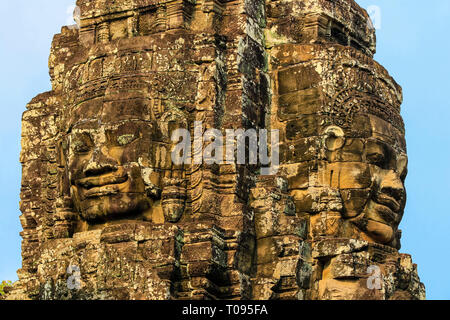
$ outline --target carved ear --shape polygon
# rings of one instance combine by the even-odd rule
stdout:
[[[185,179],[171,178],[165,178],[163,182],[162,201],[162,205],[165,221],[169,222],[174,223],[178,222],[181,218],[185,210],[185,206],[187,198],[187,188]]]
[[[56,159],[58,167],[60,168],[58,178],[59,176],[59,185],[58,189],[59,193],[58,195],[59,199],[70,198],[70,180],[68,171],[67,166],[67,157],[68,147],[67,142],[62,138],[58,139],[60,140],[56,143],[56,151],[57,157]]]
[[[162,199],[161,203],[165,219],[168,222],[175,223],[180,220],[185,210],[185,206],[187,198],[187,184],[184,172],[185,170],[184,165],[176,165],[172,163],[170,166],[171,169],[167,176],[163,179],[163,188],[161,197]],[[161,116],[160,123],[164,141],[171,141],[172,131],[183,128],[187,129],[188,127],[187,119],[183,112],[178,109],[174,108],[170,109]]]
[[[401,249],[401,242],[402,230],[398,229],[395,233],[395,236],[393,240],[389,245],[396,249],[399,250]]]
[[[330,126],[325,129],[323,136],[323,144],[324,148],[328,151],[336,151],[340,149],[344,146],[345,142],[345,134],[343,129],[337,126]]]
[[[179,110],[174,108],[169,110],[162,115],[160,119],[160,126],[163,137],[165,141],[170,141],[172,133],[174,130],[183,128],[188,129],[187,119],[183,112]]]

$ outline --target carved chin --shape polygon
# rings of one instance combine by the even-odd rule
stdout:
[[[91,199],[87,199],[79,203],[79,211],[82,219],[89,222],[103,221],[113,219],[119,219],[127,216],[141,213],[149,208],[149,203],[143,194],[115,194]]]
[[[387,225],[383,223],[372,220],[367,220],[366,230],[367,230],[368,235],[372,237],[375,241],[380,243],[385,244],[392,242],[394,238],[394,232],[392,227]]]

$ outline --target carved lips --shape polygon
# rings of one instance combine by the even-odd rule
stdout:
[[[113,194],[120,193],[125,187],[129,179],[127,174],[122,171],[124,170],[120,170],[117,172],[110,173],[99,176],[90,177],[77,180],[76,183],[77,186],[81,187],[82,193],[83,198],[93,198],[105,196]]]
[[[392,197],[383,193],[378,192],[375,196],[374,203],[374,208],[380,217],[384,221],[377,221],[388,225],[392,225],[398,223],[400,219],[399,213],[401,209],[400,203]]]

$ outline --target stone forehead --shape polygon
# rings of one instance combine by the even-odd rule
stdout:
[[[149,121],[140,120],[134,119],[121,120],[113,121],[106,122],[99,119],[86,119],[76,123],[70,128],[70,132],[88,132],[103,133],[110,130],[127,131],[133,130],[137,130],[141,131],[145,128],[155,128],[155,124]]]
[[[278,73],[278,91],[281,103],[294,99],[302,101],[302,97],[309,99],[316,99],[320,106],[312,109],[326,118],[325,124],[333,124],[343,127],[350,128],[357,114],[372,115],[384,120],[404,134],[404,124],[400,114],[400,107],[402,100],[402,93],[401,89],[384,68],[367,56],[354,49],[337,46],[297,45],[292,46],[287,45],[282,50],[274,52],[274,61],[283,66]]]
[[[382,141],[391,146],[399,152],[406,153],[406,143],[404,133],[388,122],[374,115],[358,113],[354,115],[353,120],[345,127],[335,123],[338,121],[330,121],[327,116],[318,114],[302,115],[295,119],[288,120],[286,123],[286,140],[291,144],[296,145],[308,142],[314,144],[330,134],[330,128],[339,128],[344,136],[348,141],[360,140],[364,143],[367,139],[374,139]]]
[[[139,8],[154,7],[163,6],[167,4],[166,3],[174,1],[166,0],[130,0],[125,2],[119,1],[113,3],[109,0],[78,0],[77,3],[81,10],[81,18],[84,19],[103,16],[110,14],[115,14],[130,10],[135,10]],[[180,0],[179,2],[184,2],[184,0]]]
[[[361,118],[356,119],[357,115],[367,115],[381,119],[390,127],[393,127],[403,135],[404,133],[404,123],[398,109],[377,94],[378,93],[363,91],[364,88],[354,88],[350,89],[344,90],[334,96],[328,104],[326,104],[322,110],[322,114],[327,118],[327,123],[331,123],[346,128],[350,128],[356,125],[361,125],[358,123],[353,123]],[[360,82],[364,85],[368,83]]]
[[[104,98],[97,98],[88,100],[70,108],[67,111],[67,116],[68,120],[65,127],[69,128],[81,123],[93,121],[103,123],[111,123],[134,120],[151,121],[155,120],[153,109],[154,101],[147,98],[134,98],[121,100],[109,101]]]
[[[398,129],[390,123],[378,117],[379,116],[369,115],[369,120],[371,132],[371,137],[385,142],[399,152],[406,153],[406,142],[404,132]]]

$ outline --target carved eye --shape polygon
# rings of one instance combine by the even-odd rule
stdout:
[[[117,144],[120,146],[125,146],[131,143],[138,138],[137,137],[135,134],[125,134],[117,137]]]
[[[109,144],[114,147],[124,147],[143,137],[144,135],[142,132],[142,123],[137,121],[127,121],[120,124],[109,129],[105,130],[106,137]]]
[[[368,162],[372,164],[381,167],[379,168],[384,168],[386,164],[386,158],[384,154],[380,152],[375,152],[367,155],[367,158]]]
[[[84,142],[80,141],[76,141],[74,144],[74,151],[77,153],[84,153],[89,151],[89,146],[87,146]]]
[[[74,152],[80,154],[86,153],[90,151],[92,147],[93,144],[91,139],[88,134],[77,134],[73,139],[71,143],[71,146]]]

